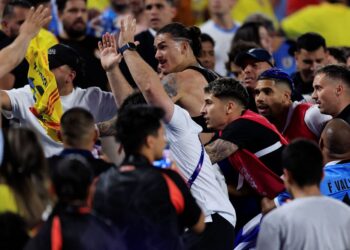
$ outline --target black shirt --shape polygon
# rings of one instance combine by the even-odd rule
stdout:
[[[131,156],[121,166],[131,166],[135,168],[128,171],[122,171],[115,169],[111,169],[101,175],[96,186],[96,191],[94,199],[94,208],[99,214],[103,214],[109,218],[125,233],[124,238],[129,249],[160,249],[184,249],[179,238],[185,227],[190,227],[197,223],[201,212],[185,183],[178,173],[168,169],[154,168],[143,156]],[[176,186],[182,195],[184,203],[183,211],[178,214],[170,198],[169,192],[172,192],[167,183],[163,175],[166,175]]]
[[[79,87],[84,88],[95,86],[99,87],[103,90],[108,90],[108,82],[106,74],[101,65],[100,59],[96,58],[96,53],[98,50],[98,43],[99,39],[95,37],[90,36],[86,36],[83,40],[78,40],[80,41],[66,39],[58,37],[60,43],[65,44],[75,49],[78,53],[84,60],[84,66],[85,76],[80,79],[75,85]]]
[[[350,104],[344,108],[339,115],[334,118],[339,118],[344,120],[345,121],[349,124],[350,124]]]

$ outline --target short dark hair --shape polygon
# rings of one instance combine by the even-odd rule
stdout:
[[[260,35],[259,31],[260,27],[265,27],[262,23],[258,22],[247,22],[240,26],[235,34],[234,39],[233,37],[232,44],[233,44],[241,40],[244,41],[250,41],[255,43],[259,45],[260,46],[262,46],[260,39]]]
[[[347,59],[346,58],[344,51],[342,48],[334,47],[328,47],[328,51],[331,56],[332,56],[340,63],[346,64]]]
[[[296,51],[301,51],[299,50],[303,49],[310,52],[315,51],[321,47],[327,50],[326,43],[326,39],[325,41],[324,37],[317,33],[312,32],[308,32],[308,33],[303,34],[297,38],[296,47]]]
[[[205,42],[209,42],[213,45],[211,46],[215,46],[215,42],[213,38],[208,34],[204,33],[201,33],[200,38],[202,43]]]
[[[91,131],[94,130],[95,124],[94,118],[90,112],[83,108],[76,107],[66,111],[62,116],[60,121],[62,138],[67,144],[73,147],[79,148],[85,141],[86,136],[90,135]]]
[[[326,77],[336,80],[339,80],[343,82],[350,88],[350,71],[346,66],[338,65],[327,65],[321,68],[316,71],[316,75],[321,74],[325,74]]]
[[[25,0],[13,0],[9,2],[5,5],[2,15],[2,18],[8,18],[12,16],[15,7],[19,7],[27,9],[28,9],[33,6],[32,5],[29,1]]]
[[[322,179],[323,173],[323,159],[322,154],[318,146],[315,142],[309,140],[303,139],[297,139],[290,144],[283,150],[282,155],[282,161],[283,167],[291,173],[292,177],[295,182],[299,187],[303,187],[311,185],[319,185]]]
[[[249,51],[251,49],[255,48],[259,48],[261,47],[257,44],[253,42],[240,40],[239,41],[232,43],[231,44],[230,52],[228,54],[229,59],[226,63],[226,68],[229,72],[231,71],[231,67],[230,63],[232,62],[234,63],[236,58],[238,54]]]
[[[63,11],[65,7],[67,2],[72,0],[56,0],[56,3],[58,11],[61,12]],[[87,0],[84,0],[85,3],[87,3]]]
[[[204,89],[205,93],[209,93],[220,99],[224,99],[227,98],[232,99],[239,103],[240,104],[246,109],[249,103],[249,96],[247,91],[245,87],[238,81],[234,79],[230,78],[219,78],[209,83]]]
[[[135,155],[139,154],[139,151],[145,143],[147,136],[151,135],[158,136],[158,131],[161,126],[161,119],[163,119],[165,112],[160,108],[147,105],[131,105],[121,110],[118,116],[116,124],[116,138],[123,146],[126,156]]]
[[[201,50],[201,42],[200,38],[201,32],[199,28],[195,26],[193,26],[187,27],[180,23],[174,22],[173,22],[161,28],[157,33],[157,35],[167,33],[171,34],[171,36],[175,39],[183,39],[188,40],[194,55],[196,57],[200,56]]]
[[[143,105],[147,105],[147,102],[142,93],[138,90],[136,90],[125,99],[122,104],[119,110],[120,113],[123,109],[124,109],[131,106],[143,104]]]
[[[76,200],[84,201],[87,199],[89,188],[93,180],[93,176],[92,167],[85,157],[79,154],[71,154],[64,157],[51,171],[51,177],[55,190],[55,192],[61,202],[68,202]]]

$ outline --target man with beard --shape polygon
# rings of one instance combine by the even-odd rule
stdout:
[[[62,23],[63,29],[58,38],[61,43],[68,45],[78,51],[78,52],[84,59],[86,63],[86,75],[84,81],[77,82],[77,86],[84,88],[95,86],[99,87],[103,90],[107,90],[107,79],[99,61],[97,57],[98,53],[97,47],[98,39],[92,36],[86,35],[87,25],[87,20],[88,18],[87,13],[86,0],[57,0],[57,5],[59,18]]]
[[[316,70],[321,67],[325,65],[328,54],[326,43],[325,39],[319,34],[310,32],[302,35],[297,39],[296,50],[294,54],[296,60],[297,68],[297,72],[292,74],[292,78],[295,84],[296,91],[303,95],[306,100],[309,101],[312,99],[310,97],[313,90],[312,84]]]
[[[288,74],[276,68],[272,68],[263,72],[259,77],[255,89],[255,100],[258,112],[265,117],[276,126],[279,131],[284,135],[287,140],[291,141],[296,138],[304,138],[314,140],[316,143],[319,140],[322,130],[327,122],[331,119],[331,116],[321,114],[317,106],[309,103],[293,102],[292,99],[292,94],[294,90],[294,84]]]

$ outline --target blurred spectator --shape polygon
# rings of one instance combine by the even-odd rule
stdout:
[[[333,47],[328,47],[328,51],[329,53],[327,59],[327,64],[341,64],[346,65],[347,60],[345,56],[345,51],[341,49],[343,48]]]
[[[350,12],[349,3],[344,3],[347,1],[341,0],[328,0],[318,5],[310,6],[299,11],[287,17],[282,21],[281,26],[289,39],[294,39],[307,32],[317,32],[325,38],[328,46],[350,46],[350,32],[344,32],[344,25],[350,23]]]
[[[215,43],[212,37],[207,34],[203,33],[202,33],[200,37],[201,41],[201,50],[200,55],[198,58],[198,59],[203,67],[208,68],[206,69],[214,70],[215,66],[215,53],[214,49]]]
[[[85,59],[86,67],[86,75],[83,82],[78,83],[78,86],[84,88],[95,86],[99,87],[103,90],[108,90],[108,85],[107,78],[104,71],[101,66],[98,56],[98,51],[97,47],[98,39],[92,36],[86,35],[87,25],[87,15],[86,0],[57,0],[57,6],[59,14],[59,18],[62,23],[63,28],[62,32],[58,37],[60,43],[66,44],[73,48]]]
[[[245,41],[251,41],[257,44],[261,47],[266,50],[271,54],[272,52],[272,39],[266,27],[260,22],[250,22],[250,21],[242,24],[238,29],[232,41],[231,47],[233,43],[235,43],[240,40]]]
[[[126,249],[122,239],[122,235],[117,228],[108,221],[105,221],[92,214],[90,208],[87,204],[90,193],[90,189],[93,179],[93,174],[92,169],[87,159],[80,155],[76,155],[72,154],[58,164],[57,168],[51,170],[52,188],[57,196],[58,201],[48,219],[43,225],[38,233],[33,239],[29,241],[25,249],[28,250],[35,250],[40,249],[44,250],[59,249],[101,249],[110,250],[119,249],[123,250]]]
[[[227,53],[229,52],[230,48],[231,41],[235,34],[239,26],[231,17],[230,12],[234,5],[236,0],[209,0],[209,5],[210,19],[204,23],[201,27],[201,31],[210,35],[214,39],[215,43],[215,71],[224,76],[227,74],[225,64],[228,60],[228,56]]]
[[[26,128],[11,128],[5,136],[4,159],[0,168],[0,187],[1,193],[0,211],[11,211],[17,213],[22,216],[25,220],[29,229],[32,229],[37,226],[42,222],[42,217],[43,213],[49,204],[47,174],[47,165],[42,148],[35,133],[31,130]]]
[[[274,59],[275,66],[283,70],[289,74],[291,74],[296,71],[296,64],[294,56],[289,53],[289,50],[293,47],[295,42],[287,39],[282,32],[276,30],[271,19],[270,19],[265,15],[257,13],[258,14],[252,14],[244,21],[248,22],[252,21],[261,23],[267,30],[272,40],[271,42],[272,50],[272,55]]]

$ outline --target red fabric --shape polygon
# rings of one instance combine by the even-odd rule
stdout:
[[[312,133],[310,129],[307,126],[305,122],[305,117],[306,111],[313,105],[306,103],[302,103],[297,106],[296,106],[294,110],[289,124],[287,128],[284,133],[285,138],[289,141],[292,141],[293,139],[300,138],[300,137],[312,140],[318,143],[318,139],[316,135]]]
[[[53,219],[52,223],[51,234],[51,250],[60,250],[62,249],[62,245],[63,239],[62,241],[61,225],[60,220],[58,216],[55,216]]]
[[[315,5],[320,3],[320,0],[289,0],[287,1],[286,14],[289,15],[309,5]]]
[[[162,174],[166,181],[169,191],[170,198],[173,205],[175,209],[177,214],[182,214],[185,208],[185,205],[184,198],[181,192],[174,182],[165,174]]]
[[[268,198],[273,199],[276,195],[284,190],[284,184],[281,178],[278,176],[271,170],[252,153],[245,149],[239,149],[228,158],[231,164],[244,178],[257,193]],[[246,110],[243,115],[237,119],[247,119],[258,123],[270,129],[279,135],[281,144],[286,145],[288,144],[287,140],[284,138],[274,125],[269,122],[266,118],[249,110]]]
[[[229,157],[230,164],[240,173],[253,189],[257,191],[258,194],[273,199],[276,195],[284,190],[284,184],[282,179],[273,172],[264,164],[252,153],[245,149],[239,149],[233,154]]]

